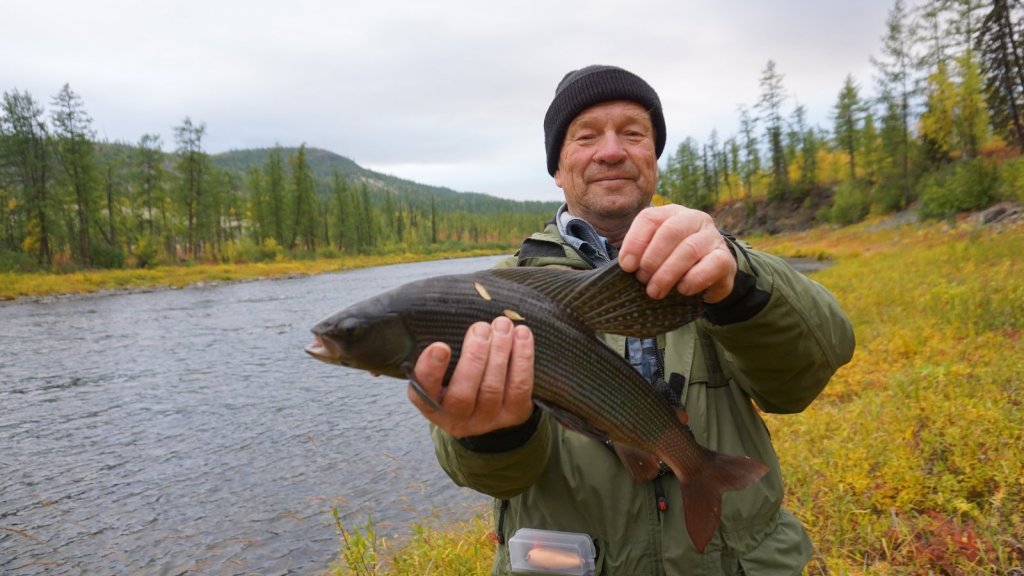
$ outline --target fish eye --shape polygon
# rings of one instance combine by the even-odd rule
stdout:
[[[344,338],[350,341],[360,337],[365,330],[364,324],[355,319],[350,319],[345,320],[340,326],[340,330]]]

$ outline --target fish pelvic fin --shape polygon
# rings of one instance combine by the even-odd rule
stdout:
[[[661,473],[661,465],[659,459],[655,456],[628,446],[616,443],[612,445],[615,452],[632,478],[637,482],[653,480]]]
[[[602,268],[583,272],[556,268],[507,268],[488,271],[492,274],[534,290],[554,302],[571,310],[593,331],[641,338],[650,337],[675,329],[700,317],[703,313],[703,302],[700,296],[685,296],[672,289],[665,298],[656,301],[647,295],[646,286],[638,281],[634,274],[624,272],[616,259]]]
[[[769,469],[764,463],[747,457],[724,454],[701,448],[704,452],[705,462],[700,474],[687,478],[680,477],[685,524],[692,543],[698,552],[703,553],[717,529],[720,520],[723,494],[731,490],[740,490],[751,485],[767,473]]]

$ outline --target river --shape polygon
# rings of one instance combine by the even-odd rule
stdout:
[[[340,307],[417,278],[491,267],[494,257],[398,265],[308,277],[152,291],[0,303],[0,574],[310,574],[326,569],[340,548],[331,512],[337,506],[347,527],[363,525],[371,514],[379,534],[401,533],[411,522],[438,517],[465,516],[486,499],[452,484],[435,462],[425,420],[407,403],[404,383],[314,361],[303,352],[312,324]]]

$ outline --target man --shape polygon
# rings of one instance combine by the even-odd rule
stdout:
[[[676,478],[667,473],[649,483],[633,481],[614,453],[600,442],[568,430],[531,404],[534,350],[531,330],[502,317],[470,327],[447,390],[440,387],[452,353],[444,343],[434,343],[420,356],[414,370],[417,381],[444,409],[438,412],[412,391],[408,398],[431,422],[439,462],[455,482],[495,497],[495,528],[500,540],[493,573],[511,573],[507,540],[521,528],[588,534],[597,548],[596,574],[798,574],[811,556],[811,543],[799,521],[780,507],[783,495],[780,468],[767,431],[752,404],[769,413],[801,412],[819,393],[834,372],[851,358],[855,340],[850,325],[830,293],[774,257],[751,250],[720,232],[709,215],[677,205],[650,207],[657,180],[657,160],[666,144],[665,123],[658,94],[640,77],[614,66],[591,66],[568,73],[558,86],[544,121],[548,169],[566,200],[548,229],[527,239],[510,263],[521,266],[556,265],[580,268],[599,267],[617,255],[622,269],[636,274],[652,298],[662,298],[671,290],[702,297],[706,305],[704,318],[656,338],[641,340],[606,335],[606,342],[621,353],[669,400],[684,405],[697,441],[715,451],[750,456],[770,466],[768,474],[747,489],[725,493],[719,530],[701,554],[687,536]]]

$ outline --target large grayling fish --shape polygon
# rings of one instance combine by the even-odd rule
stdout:
[[[532,329],[535,341],[534,402],[569,428],[602,441],[610,441],[629,472],[638,481],[656,478],[664,461],[680,482],[687,529],[696,548],[702,552],[718,526],[723,491],[742,489],[758,480],[769,469],[763,463],[749,458],[718,453],[699,446],[689,428],[684,410],[675,408],[623,359],[597,338],[598,331],[636,337],[652,337],[690,322],[702,313],[701,299],[674,293],[660,301],[647,297],[644,286],[614,263],[600,269],[586,272],[552,268],[503,268],[462,275],[440,276],[414,282],[348,307],[314,326],[315,341],[305,350],[317,359],[412,381],[413,388],[432,403],[412,377],[412,369],[420,353],[432,342],[443,341],[453,349],[453,359],[446,380],[450,377],[468,327],[476,321],[490,321],[501,314]]]

